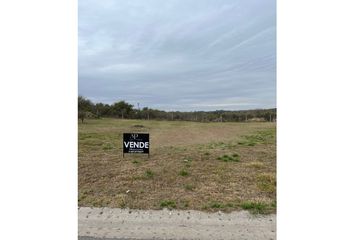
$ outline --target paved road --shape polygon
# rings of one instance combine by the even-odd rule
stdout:
[[[208,213],[196,211],[164,210],[149,210],[145,211],[141,210],[117,209],[105,208],[88,208],[84,207],[79,209],[79,240],[135,240],[170,239],[175,240],[190,239],[213,240],[233,240],[237,239],[244,240],[276,240],[276,215],[255,216],[245,211],[228,213]]]
[[[97,238],[84,236],[80,236],[79,235],[78,240],[131,240],[133,239],[114,238]],[[140,239],[143,240],[154,240],[152,239]],[[136,240],[135,238],[134,240]]]

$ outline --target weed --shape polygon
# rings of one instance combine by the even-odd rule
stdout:
[[[211,203],[210,207],[213,208],[219,208],[217,209],[222,208],[226,207],[222,204],[217,202],[212,202],[214,203]]]
[[[184,169],[180,171],[179,174],[181,176],[187,176],[190,174],[185,170]]]
[[[241,208],[245,210],[249,210],[251,213],[256,214],[263,214],[267,212],[267,208],[268,208],[267,204],[261,202],[257,202],[247,201],[241,204]]]
[[[133,160],[133,162],[131,163],[137,164],[141,163],[137,160]]]
[[[246,141],[242,141],[237,143],[240,145],[249,146],[254,146],[257,144],[254,142]]]
[[[238,154],[233,154],[232,156],[226,155],[221,156],[223,157],[219,157],[216,159],[226,162],[239,162],[240,160],[240,158]]]
[[[176,204],[175,201],[169,200],[164,200],[160,202],[160,207],[165,208],[163,207],[172,208],[176,208]]]
[[[154,174],[155,176],[154,172],[149,169],[145,171],[145,176],[148,178],[153,178]]]
[[[229,202],[229,203],[224,204],[219,202],[212,202],[209,206],[210,208],[217,209],[223,209],[230,208],[234,208],[235,206],[234,204]]]

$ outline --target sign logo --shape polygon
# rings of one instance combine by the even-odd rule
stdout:
[[[123,157],[125,153],[142,153],[149,154],[149,149],[150,145],[149,138],[149,134],[147,133],[123,133]]]
[[[139,134],[133,133],[131,134],[131,138],[135,139],[133,140],[137,139],[138,135]]]

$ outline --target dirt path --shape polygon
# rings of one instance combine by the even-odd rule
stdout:
[[[79,210],[79,236],[83,236],[99,238],[143,239],[172,239],[176,240],[183,239],[197,239],[214,240],[221,239],[226,240],[230,239],[265,240],[276,240],[276,215],[264,215],[254,216],[245,211],[228,213],[208,213],[196,211],[165,210],[135,210],[123,209],[101,208],[93,208],[81,207]]]

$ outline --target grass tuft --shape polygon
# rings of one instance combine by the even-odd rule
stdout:
[[[175,201],[169,200],[162,200],[160,203],[160,207],[162,208],[166,207],[167,208],[176,208],[176,204]]]
[[[187,176],[190,174],[185,170],[184,169],[180,171],[179,174],[181,176]]]
[[[226,207],[221,203],[215,202],[214,202],[212,203],[211,203],[210,207],[213,208],[217,208],[218,209]]]
[[[233,154],[232,156],[226,155],[221,156],[223,157],[219,157],[216,159],[226,162],[239,162],[240,160],[240,156],[237,154]]]
[[[270,205],[269,207],[268,204],[260,202],[248,201],[241,203],[241,207],[242,209],[250,211],[253,214],[264,214],[269,213],[270,209]]]
[[[152,170],[149,169],[145,171],[145,176],[150,179],[154,177],[155,174],[154,173]]]

